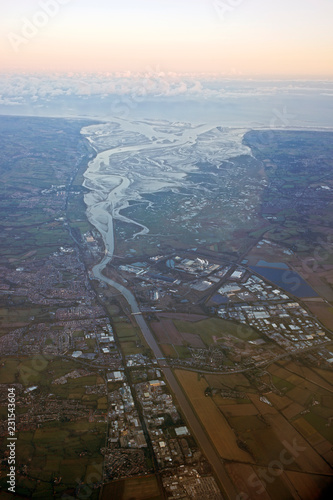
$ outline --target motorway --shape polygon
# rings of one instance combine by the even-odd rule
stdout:
[[[211,466],[220,485],[225,499],[233,500],[237,497],[237,493],[228,475],[221,459],[210,441],[187,399],[182,389],[166,361],[162,352],[150,330],[144,318],[140,313],[140,310],[133,294],[122,285],[106,277],[102,272],[106,264],[111,258],[106,256],[102,261],[93,268],[93,273],[96,278],[108,284],[119,291],[127,301],[130,306],[135,319],[145,339],[155,356],[169,386],[174,394],[186,420],[196,440]]]

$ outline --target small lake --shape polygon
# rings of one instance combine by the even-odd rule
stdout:
[[[266,278],[275,284],[280,288],[294,295],[298,298],[302,298],[317,297],[318,295],[311,286],[307,284],[305,280],[297,273],[286,266],[282,268],[272,267],[256,265],[257,266],[250,266],[253,271],[257,273]]]

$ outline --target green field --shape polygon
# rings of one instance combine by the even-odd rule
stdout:
[[[138,328],[133,327],[131,323],[119,322],[117,322],[115,326],[115,330],[118,337],[120,341],[134,340],[138,340],[139,339],[138,334]]]
[[[151,476],[144,478],[133,478],[114,482],[108,485],[104,486],[101,497],[101,500],[112,500],[110,499],[119,500],[162,500],[163,497],[159,490],[157,480],[155,476]]]
[[[17,468],[22,467],[27,463],[27,476],[18,478],[17,491],[27,497],[42,498],[54,489],[54,478],[61,477],[61,481],[56,488],[57,493],[76,486],[78,480],[86,481],[89,476],[89,468],[94,464],[101,464],[103,459],[100,450],[105,444],[106,424],[99,422],[89,422],[87,418],[90,410],[106,412],[107,406],[107,399],[97,394],[85,395],[85,387],[103,383],[103,379],[98,373],[74,379],[67,379],[67,383],[62,385],[52,383],[57,379],[82,366],[78,363],[57,358],[51,358],[47,359],[42,356],[36,356],[31,358],[22,357],[16,358],[1,358],[0,363],[0,383],[10,384],[16,382],[21,383],[25,386],[37,385],[37,390],[31,393],[29,406],[25,406],[21,403],[17,410],[17,414],[31,412],[31,408],[39,401],[45,401],[41,407],[47,412],[48,404],[57,400],[61,409],[61,401],[76,400],[85,411],[86,417],[69,421],[65,411],[59,420],[54,420],[37,425],[31,430],[20,430],[17,435],[19,445],[16,450]],[[6,444],[3,440],[0,445],[0,452],[4,453]],[[2,414],[6,407],[1,407]],[[2,478],[0,486],[4,485]]]
[[[105,445],[105,424],[82,422],[67,422],[53,423],[38,429],[34,433],[28,432],[21,432],[17,435],[19,444],[16,453],[18,466],[22,464],[28,464],[27,477],[20,477],[17,482],[18,490],[26,489],[29,497],[37,492],[42,496],[42,491],[50,491],[55,477],[62,478],[59,487],[61,491],[71,487],[75,487],[79,481],[89,482],[91,464],[100,464],[100,471],[103,458],[98,450]]]
[[[284,393],[286,393],[295,387],[295,385],[286,380],[285,380],[273,375],[272,377],[272,381],[274,385],[276,388]]]
[[[208,346],[214,343],[213,337],[224,340],[223,339],[226,335],[230,335],[240,340],[254,340],[260,337],[258,333],[250,327],[245,325],[241,325],[218,318],[212,318],[196,322],[189,322],[178,320],[173,320],[176,327],[180,332],[196,334],[200,336],[204,343]]]
[[[128,341],[124,342],[121,342],[120,344],[122,351],[125,356],[130,355],[138,354],[142,352],[142,348],[136,346],[136,342],[132,341]]]
[[[180,359],[184,359],[191,358],[192,355],[191,354],[190,350],[185,346],[181,346],[175,345],[174,348],[176,350],[177,354]]]

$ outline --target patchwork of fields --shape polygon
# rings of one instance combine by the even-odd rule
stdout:
[[[244,374],[225,375],[204,375],[182,370],[176,370],[176,375],[216,449],[227,465],[227,470],[231,479],[246,496],[244,498],[264,498],[271,499],[292,498],[301,492],[301,498],[310,499],[320,498],[320,494],[333,482],[333,412],[333,391],[326,371],[307,368],[301,363],[286,361],[281,361],[270,366],[266,376],[272,379],[275,390],[260,394]],[[232,390],[241,389],[245,397],[241,399],[220,396],[228,389]],[[207,396],[207,387],[214,390]]]

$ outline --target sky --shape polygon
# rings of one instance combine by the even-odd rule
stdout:
[[[0,4],[0,72],[5,73],[39,73],[58,72],[109,73],[130,74],[160,71],[179,74],[212,75],[259,78],[280,78],[333,79],[333,4],[331,0],[12,0]]]

